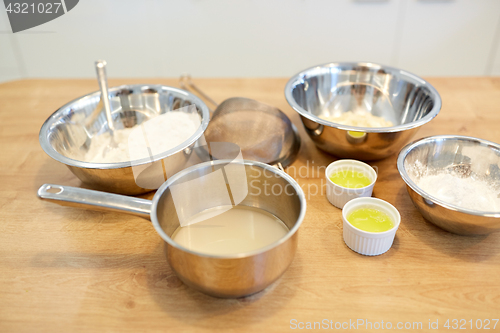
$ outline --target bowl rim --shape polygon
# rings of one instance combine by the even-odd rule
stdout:
[[[367,189],[374,186],[378,178],[378,175],[376,171],[372,166],[365,162],[353,159],[339,159],[334,161],[327,166],[325,170],[325,177],[327,180],[327,184],[339,187],[343,189],[350,190],[362,190]],[[371,181],[369,185],[362,187],[355,188],[351,188],[345,187],[333,182],[330,178],[328,174],[331,169],[337,167],[341,168],[343,167],[338,165],[345,164],[356,165],[369,171],[368,172],[375,175],[373,181]]]
[[[63,155],[53,148],[48,139],[47,133],[49,129],[55,122],[61,118],[61,114],[77,102],[100,95],[100,91],[95,91],[74,99],[60,107],[48,117],[41,127],[39,134],[39,141],[42,148],[53,159],[66,165],[80,168],[95,169],[116,169],[136,166],[161,160],[167,157],[175,154],[185,149],[196,142],[203,134],[207,127],[210,120],[210,116],[209,109],[203,101],[195,95],[187,91],[174,87],[158,84],[126,84],[109,88],[110,93],[127,88],[133,90],[138,89],[143,90],[153,88],[159,91],[171,91],[184,96],[188,97],[200,108],[202,113],[200,126],[197,129],[188,139],[179,145],[168,150],[160,154],[154,155],[153,159],[147,158],[122,162],[108,163],[100,163],[81,161]]]
[[[202,257],[218,259],[240,259],[259,255],[269,251],[283,244],[296,234],[304,219],[306,213],[307,203],[304,192],[301,187],[290,175],[274,166],[269,165],[264,163],[250,160],[235,160],[224,159],[209,161],[197,164],[182,170],[171,177],[158,188],[152,200],[151,213],[151,221],[156,231],[165,242],[177,249],[190,254]],[[157,212],[159,202],[166,191],[173,183],[191,172],[207,166],[214,166],[229,163],[237,163],[246,166],[256,166],[274,173],[285,179],[295,190],[301,204],[299,215],[295,224],[284,236],[270,244],[256,250],[229,255],[223,255],[209,254],[188,249],[176,242],[169,236],[164,231],[160,224]]]
[[[397,159],[397,168],[403,180],[406,184],[410,188],[425,199],[446,209],[472,215],[478,216],[500,218],[500,211],[483,211],[464,208],[457,205],[451,204],[444,201],[429,194],[419,187],[416,184],[410,177],[406,171],[404,163],[409,153],[415,148],[427,143],[439,140],[445,141],[448,140],[474,141],[486,146],[492,146],[496,148],[500,151],[500,144],[490,141],[470,136],[454,135],[435,135],[417,139],[403,147],[400,152]]]
[[[393,67],[378,64],[370,62],[331,62],[311,67],[301,71],[291,77],[285,87],[285,97],[289,105],[298,113],[303,117],[321,125],[348,131],[364,132],[369,133],[390,133],[403,131],[419,127],[432,120],[439,112],[442,106],[442,101],[438,92],[430,83],[416,75],[407,71]],[[393,73],[397,73],[409,81],[428,88],[433,96],[434,104],[432,109],[428,114],[416,121],[410,123],[387,127],[359,127],[335,123],[322,119],[303,109],[295,100],[292,94],[292,88],[301,81],[311,72],[321,70],[327,68],[339,67],[361,66],[378,69],[383,69]]]

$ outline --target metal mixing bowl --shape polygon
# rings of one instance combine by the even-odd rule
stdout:
[[[500,229],[500,211],[490,212],[463,208],[443,201],[430,195],[416,185],[418,178],[426,174],[433,174],[443,172],[452,171],[462,177],[470,177],[486,182],[500,194],[500,145],[492,142],[472,137],[449,135],[442,135],[424,138],[407,145],[401,151],[398,157],[397,166],[401,176],[407,185],[407,189],[411,199],[424,218],[447,231],[464,235],[472,235],[487,234]],[[484,193],[477,193],[478,197]]]
[[[291,78],[286,85],[285,92],[286,99],[293,109],[299,113],[306,131],[318,148],[340,157],[367,160],[374,160],[384,158],[399,151],[403,145],[409,141],[419,128],[437,115],[441,107],[441,99],[436,89],[424,80],[412,74],[402,70],[370,63],[329,63],[304,70]],[[335,117],[347,111],[365,111],[390,121],[395,125],[391,127],[375,128],[342,125],[321,119],[320,116]]]
[[[52,158],[68,166],[71,171],[83,182],[88,184],[93,188],[105,191],[126,194],[138,194],[147,192],[156,188],[147,188],[139,186],[132,169],[132,165],[136,167],[145,166],[160,167],[165,175],[172,175],[184,168],[187,161],[197,140],[202,136],[209,122],[209,111],[206,105],[196,96],[186,91],[162,85],[124,85],[109,89],[110,102],[114,124],[116,129],[133,127],[155,116],[186,106],[194,104],[201,120],[201,124],[194,134],[182,144],[152,158],[145,158],[141,160],[113,163],[97,163],[87,162],[82,160],[85,153],[89,148],[91,138],[109,131],[107,124],[105,113],[100,111],[100,92],[94,92],[70,102],[60,108],[51,115],[42,126],[39,136],[40,143],[44,151]],[[95,120],[87,124],[88,119],[95,116]],[[75,159],[75,155],[82,158]]]

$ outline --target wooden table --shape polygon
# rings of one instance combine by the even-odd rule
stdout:
[[[287,79],[196,79],[198,85],[217,101],[233,96],[244,96],[277,106],[286,113],[300,130],[303,143],[298,160],[293,165],[297,170],[295,177],[307,196],[307,213],[299,234],[299,247],[292,265],[280,280],[266,290],[251,297],[229,300],[212,298],[191,289],[178,280],[166,262],[162,252],[163,242],[147,220],[116,213],[105,213],[60,206],[37,199],[36,191],[43,182],[81,187],[80,181],[63,165],[47,157],[38,144],[38,132],[44,120],[62,104],[99,88],[95,80],[24,80],[0,84],[0,332],[91,331],[110,332],[167,331],[237,331],[278,332],[315,322],[339,328],[360,319],[365,322],[357,329],[364,331],[368,320],[374,329],[390,322],[393,327],[421,322],[425,332],[436,320],[443,331],[446,320],[464,319],[469,330],[470,321],[500,318],[500,233],[478,237],[467,237],[450,234],[425,221],[412,204],[396,168],[396,156],[372,163],[380,171],[373,195],[395,205],[401,213],[402,221],[393,246],[387,253],[376,257],[361,256],[348,249],[342,239],[341,211],[329,204],[325,196],[324,176],[316,167],[329,165],[336,158],[317,150],[305,133],[299,118],[286,102],[283,91]],[[436,119],[421,128],[418,137],[440,134],[463,134],[500,142],[500,78],[430,78],[443,98],[443,109]],[[177,86],[177,79],[129,80],[110,80],[110,85],[148,82]]]

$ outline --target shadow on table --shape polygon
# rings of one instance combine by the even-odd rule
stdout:
[[[71,172],[67,166],[54,160],[50,159],[46,159],[44,163],[38,168],[37,173],[34,179],[33,188],[33,192],[36,196],[36,194],[41,185],[48,183],[57,185],[70,186],[87,189],[96,190],[96,189],[83,182],[79,179]],[[156,191],[152,191],[135,197],[137,197],[151,200],[153,197]]]
[[[30,267],[44,268],[91,269],[109,269],[132,268],[135,266],[138,268],[142,268],[144,263],[152,260],[153,256],[148,254],[114,253],[89,253],[67,252],[39,252],[31,258]]]
[[[473,262],[483,261],[493,256],[497,255],[500,250],[500,233],[496,233],[488,235],[470,236],[457,235],[444,230],[436,226],[432,223],[424,219],[412,202],[407,192],[406,185],[399,190],[396,201],[397,208],[406,207],[403,211],[400,210],[402,220],[401,225],[411,234],[430,247],[448,256],[457,258],[464,261]]]
[[[47,183],[51,183],[59,185],[78,186],[80,187],[82,183],[69,169],[67,166],[59,162],[49,158],[45,158],[42,164],[38,166],[34,179],[33,188],[35,194],[39,187],[43,184]]]
[[[298,252],[291,265],[281,278],[264,290],[251,296],[235,299],[219,299],[204,294],[184,285],[176,276],[166,261],[163,252],[163,241],[159,241],[153,253],[141,254],[125,253],[88,253],[66,252],[44,252],[33,256],[30,262],[30,267],[61,269],[65,269],[65,273],[70,275],[77,271],[84,272],[95,272],[99,274],[100,286],[109,283],[117,284],[117,272],[126,271],[130,273],[119,274],[121,288],[128,291],[126,298],[121,294],[116,294],[114,304],[120,304],[129,309],[134,308],[138,302],[148,294],[169,317],[184,323],[200,327],[213,328],[223,322],[224,326],[218,329],[236,328],[259,322],[271,316],[276,312],[284,308],[296,292],[295,286],[300,283],[301,257]],[[218,321],[218,317],[225,317],[224,321]]]
[[[299,283],[301,268],[301,256],[298,250],[290,267],[277,281],[262,291],[250,296],[234,299],[224,299],[212,297],[204,294],[183,284],[176,276],[165,261],[163,266],[164,270],[155,274],[148,274],[148,286],[150,293],[159,306],[171,317],[181,322],[199,327],[214,328],[222,330],[247,326],[253,323],[259,322],[272,315],[286,306],[296,292],[296,288],[292,287]],[[225,320],[220,320],[222,316]]]

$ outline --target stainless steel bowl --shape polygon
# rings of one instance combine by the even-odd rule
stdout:
[[[65,186],[46,184],[40,187],[38,194],[39,198],[63,205],[124,212],[150,218],[158,234],[165,242],[165,254],[170,266],[184,283],[207,294],[218,297],[233,298],[245,296],[261,291],[279,278],[286,270],[292,261],[297,248],[298,238],[298,230],[304,218],[306,210],[306,201],[302,189],[294,179],[279,169],[259,162],[245,161],[219,160],[198,164],[181,171],[172,177],[159,188],[152,201],[131,197]],[[210,201],[216,206],[204,206],[206,200],[194,200],[202,196],[210,196],[222,199],[224,192],[217,192],[217,183],[220,178],[207,177],[223,169],[234,176],[234,168],[245,170],[246,183],[250,186],[248,193],[238,205],[259,208],[273,214],[285,223],[289,230],[282,238],[267,246],[254,251],[232,255],[210,255],[189,250],[174,241],[171,237],[180,224],[179,220],[183,210],[188,207],[200,211],[218,206],[217,200]],[[187,181],[202,178],[206,192],[192,194],[174,202],[173,187]]]
[[[436,89],[424,80],[412,74],[402,70],[370,63],[329,63],[304,70],[291,78],[286,85],[285,92],[286,99],[293,109],[299,113],[306,131],[319,149],[343,158],[352,158],[364,160],[374,160],[384,158],[399,151],[403,145],[409,141],[419,128],[437,115],[441,107],[441,99]],[[345,112],[363,110],[392,122],[395,126],[380,128],[357,127],[338,124],[320,118],[320,116],[338,116]]]
[[[39,136],[40,143],[44,151],[52,158],[68,166],[71,171],[83,182],[88,184],[93,188],[110,192],[126,194],[138,194],[147,192],[156,188],[144,188],[136,184],[132,167],[151,164],[161,165],[165,175],[173,175],[184,167],[192,151],[194,145],[204,132],[209,122],[209,111],[206,105],[195,95],[180,89],[159,85],[124,85],[109,89],[111,107],[115,128],[129,128],[139,124],[157,115],[174,110],[184,106],[194,104],[201,119],[201,125],[189,139],[179,146],[149,159],[116,163],[93,163],[74,158],[74,156],[83,156],[89,147],[90,139],[109,130],[104,112],[100,112],[100,92],[94,92],[70,102],[57,110],[48,118],[41,128]],[[88,123],[88,118],[96,118]]]
[[[473,177],[489,183],[500,194],[500,145],[492,142],[472,137],[449,135],[443,135],[424,138],[407,145],[401,151],[398,157],[397,166],[401,176],[407,185],[407,189],[411,199],[424,218],[447,231],[463,235],[472,235],[487,234],[500,229],[500,211],[491,212],[467,209],[448,203],[430,195],[416,185],[416,181],[423,175],[423,171],[432,173],[432,174],[451,170],[458,172],[461,177]]]

